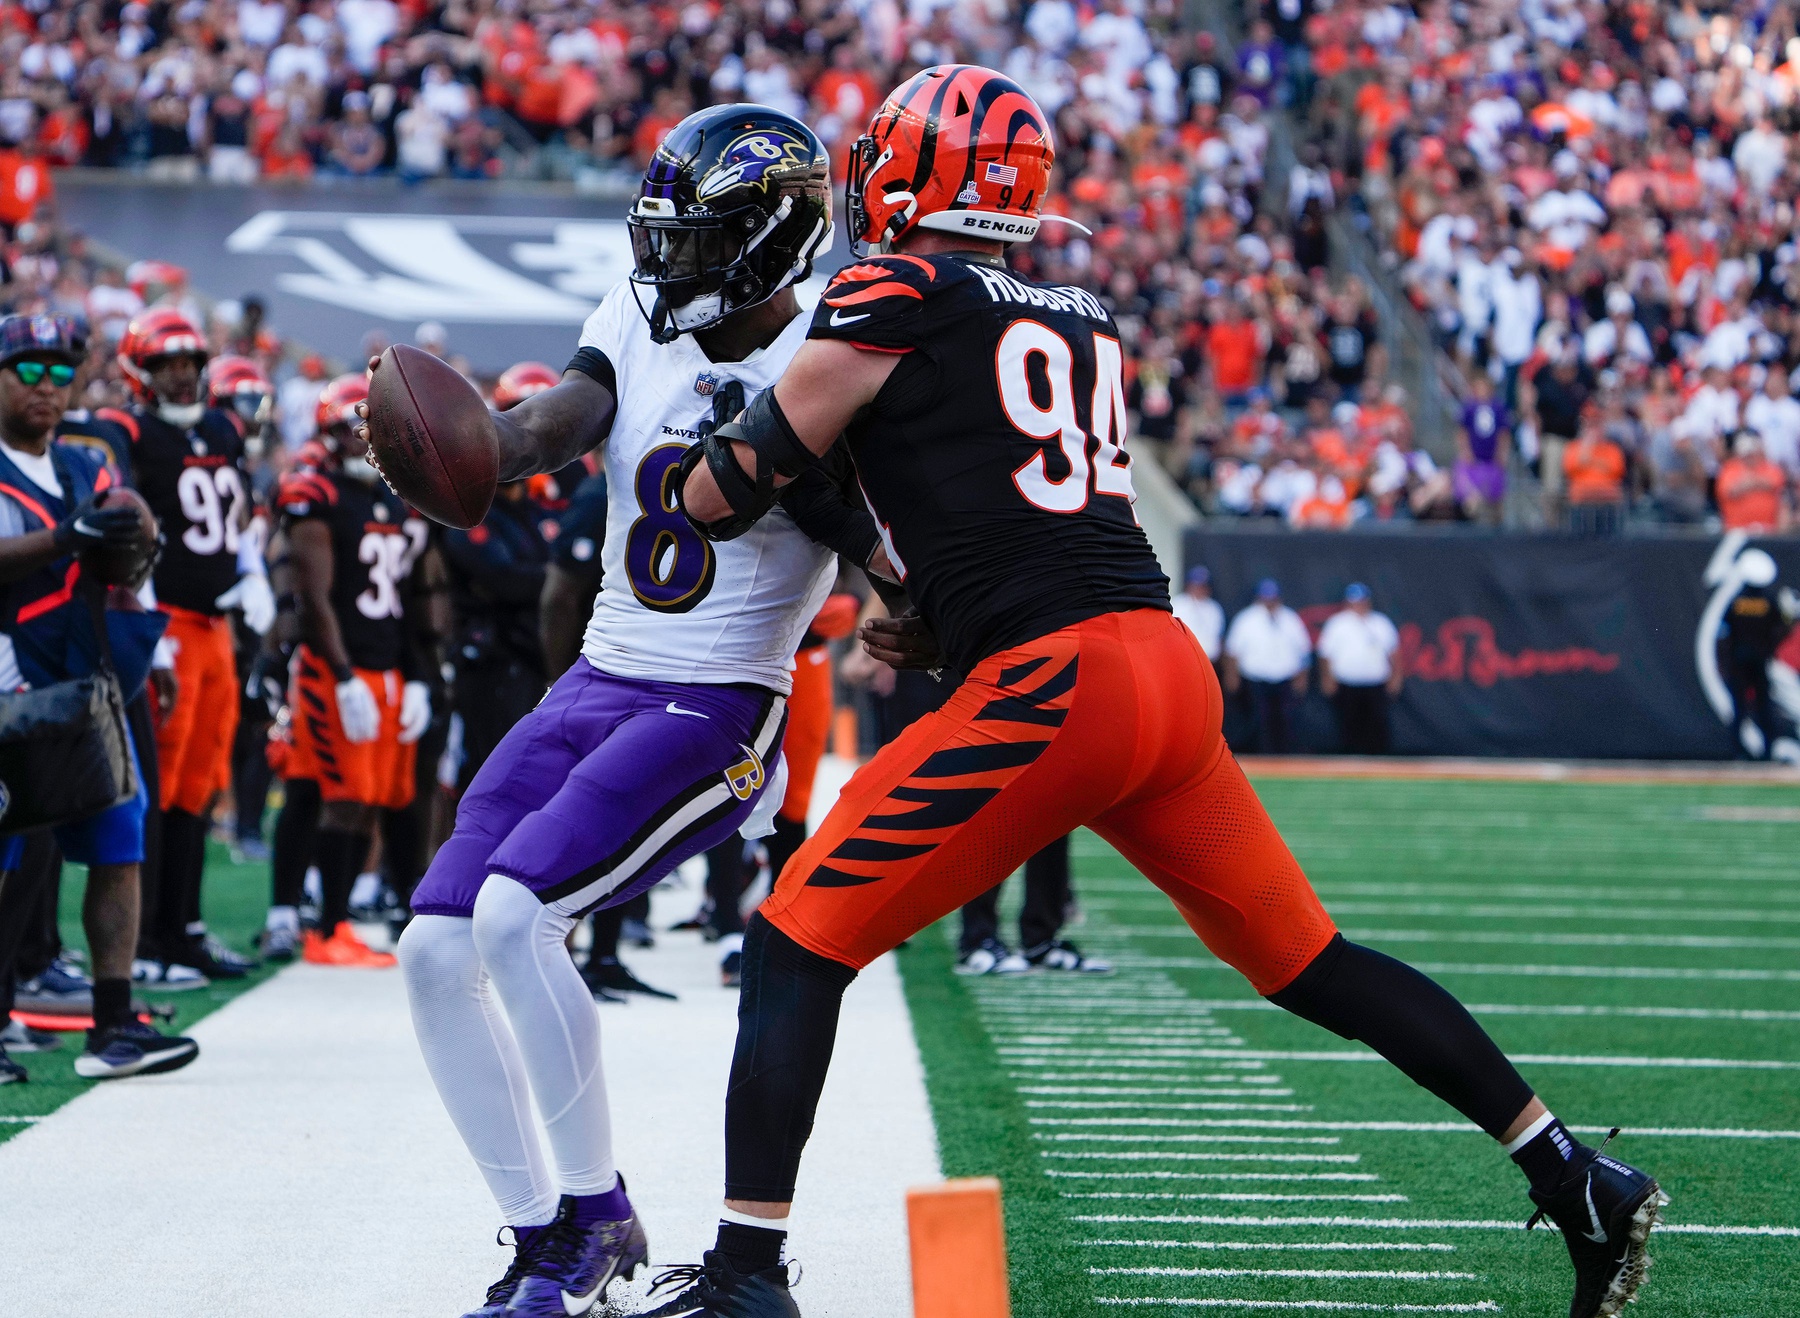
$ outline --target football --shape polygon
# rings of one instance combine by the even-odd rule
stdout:
[[[394,345],[383,353],[369,383],[368,412],[370,459],[396,494],[433,520],[457,528],[472,528],[483,520],[494,497],[498,476],[497,436],[487,406],[475,388],[443,360],[409,345]]]
[[[82,571],[109,586],[135,586],[143,580],[154,562],[158,530],[157,521],[148,504],[134,489],[115,487],[102,493],[96,502],[103,507],[123,502],[135,506],[143,533],[143,550],[126,550],[103,544],[84,548],[78,555]]]

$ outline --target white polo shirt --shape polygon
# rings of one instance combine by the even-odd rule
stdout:
[[[1219,657],[1225,622],[1222,606],[1212,597],[1198,598],[1184,591],[1174,596],[1172,603],[1173,615],[1194,633],[1207,657],[1215,662]]]
[[[1278,606],[1272,613],[1264,604],[1256,603],[1244,609],[1233,620],[1225,639],[1224,650],[1237,662],[1240,673],[1248,680],[1264,682],[1284,682],[1292,679],[1305,669],[1312,651],[1310,636],[1298,614],[1285,606]]]
[[[1400,645],[1397,630],[1389,618],[1377,611],[1362,615],[1349,607],[1331,616],[1324,626],[1318,641],[1318,654],[1330,664],[1332,673],[1341,684],[1353,686],[1375,686],[1387,682],[1392,674],[1392,657]]]

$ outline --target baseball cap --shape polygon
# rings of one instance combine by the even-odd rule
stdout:
[[[1210,572],[1205,566],[1196,566],[1189,569],[1185,578],[1186,584],[1191,585],[1210,584]]]
[[[1344,596],[1346,602],[1355,603],[1367,600],[1370,596],[1370,592],[1367,586],[1359,582],[1353,582],[1347,586]]]
[[[69,316],[45,314],[14,314],[0,319],[0,366],[26,356],[44,356],[56,358],[70,365],[80,365],[86,355],[87,327],[85,323]]]
[[[1281,593],[1279,585],[1274,578],[1265,578],[1259,584],[1256,592],[1258,600],[1266,600],[1279,598]]]

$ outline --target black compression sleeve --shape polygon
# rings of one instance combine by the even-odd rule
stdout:
[[[759,914],[750,921],[743,948],[743,971],[738,1034],[729,1081],[726,1117],[726,1198],[779,1204],[792,1201],[801,1154],[809,1136],[831,1058],[843,993],[857,973],[853,968],[807,950]]]
[[[829,452],[822,468],[810,468],[781,491],[778,501],[806,536],[840,554],[859,566],[866,566],[879,543],[879,532],[872,515],[848,495],[847,482],[855,480],[840,447]]]
[[[603,386],[617,399],[618,393],[615,367],[602,351],[590,346],[584,346],[579,349],[565,368],[565,372],[573,370],[587,375]]]
[[[1364,1042],[1412,1079],[1498,1139],[1532,1099],[1532,1089],[1466,1009],[1439,984],[1406,964],[1338,936],[1285,988],[1269,996],[1269,1001],[1344,1038]]]

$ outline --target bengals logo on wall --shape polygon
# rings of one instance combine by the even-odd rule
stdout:
[[[1800,628],[1792,625],[1800,610],[1800,597],[1792,588],[1778,585],[1779,568],[1772,556],[1762,549],[1747,546],[1748,535],[1734,530],[1723,538],[1704,572],[1703,582],[1712,589],[1698,625],[1695,640],[1696,671],[1706,699],[1720,721],[1735,732],[1740,745],[1750,757],[1800,764]]]

